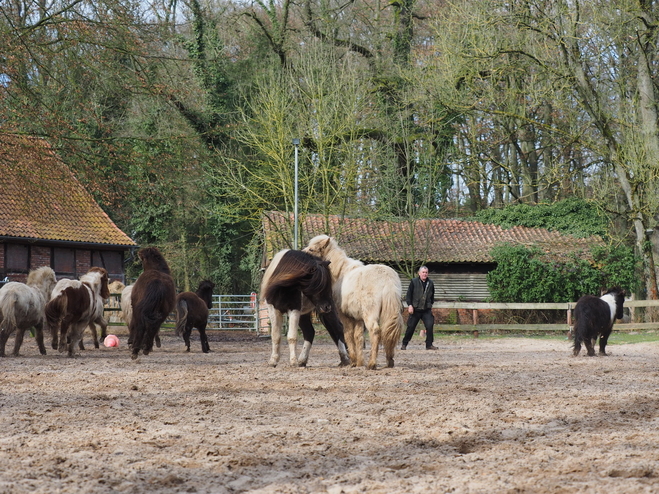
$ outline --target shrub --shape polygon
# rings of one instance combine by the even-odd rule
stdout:
[[[619,285],[629,292],[637,286],[636,267],[638,262],[631,249],[625,246],[611,247],[598,247],[591,252],[592,262],[581,258],[576,254],[560,259],[548,256],[538,248],[507,244],[500,244],[491,251],[497,267],[487,275],[487,279],[492,301],[497,302],[511,302],[542,303],[575,301],[581,296],[587,294],[599,294],[601,289]]]

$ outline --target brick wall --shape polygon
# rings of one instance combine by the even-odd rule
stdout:
[[[84,274],[88,272],[91,267],[91,251],[87,250],[76,250],[76,271],[79,276]]]
[[[32,246],[31,250],[30,261],[30,270],[36,269],[40,267],[47,266],[51,266],[51,250],[49,247],[39,246]]]

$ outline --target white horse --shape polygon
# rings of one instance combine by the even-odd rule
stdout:
[[[5,348],[8,337],[15,331],[17,331],[15,339],[13,355],[18,357],[25,330],[35,326],[36,340],[41,354],[46,355],[43,333],[43,326],[45,319],[45,306],[49,299],[52,290],[56,283],[55,272],[49,267],[42,267],[30,272],[27,279],[27,283],[10,282],[0,289],[0,356],[5,356]]]
[[[306,366],[315,333],[311,318],[312,311],[316,308],[322,322],[328,331],[338,349],[342,367],[350,363],[340,321],[332,299],[331,276],[327,268],[328,263],[301,251],[293,250],[282,250],[275,255],[264,274],[261,285],[261,304],[267,305],[271,323],[272,353],[268,364],[274,367],[278,364],[280,357],[281,332],[284,313],[288,314],[288,340],[291,366]],[[296,352],[298,326],[302,329],[304,340],[303,348],[298,358]]]
[[[367,369],[376,369],[379,343],[383,343],[388,367],[394,367],[394,354],[403,327],[402,308],[402,290],[399,275],[391,268],[381,264],[364,265],[361,261],[348,257],[343,249],[339,247],[336,240],[326,235],[320,235],[313,238],[304,250],[331,262],[329,268],[332,276],[334,297],[344,328],[344,332],[350,358],[353,366],[364,366],[363,345],[363,326],[369,330],[371,349]]]

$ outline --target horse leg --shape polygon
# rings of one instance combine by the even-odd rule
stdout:
[[[368,370],[375,370],[377,367],[377,359],[381,337],[381,331],[378,322],[371,321],[371,325],[368,325],[369,331],[370,343],[371,347],[370,352],[369,362],[367,366]],[[361,333],[363,336],[363,331]]]
[[[67,334],[69,330],[70,322],[66,317],[61,323],[60,329],[60,333],[58,345],[58,352],[62,353],[67,350]]]
[[[608,338],[611,334],[611,330],[608,330],[608,331],[604,333],[600,336],[599,343],[599,355],[602,356],[606,356],[608,355],[605,350],[606,344],[607,346]]]
[[[589,338],[585,338],[584,343],[587,349],[587,352],[588,356],[595,356],[594,344],[592,339],[588,337]]]
[[[274,307],[269,305],[268,309],[271,325],[272,353],[269,362],[270,366],[274,367],[278,364],[280,357],[280,353],[281,331],[283,323],[283,314],[275,309]]]
[[[362,366],[364,365],[362,344],[363,342],[363,334],[358,342],[355,334],[359,331],[362,331],[361,323],[358,330],[356,327],[356,322],[348,318],[342,318],[344,329],[344,334],[348,349],[348,352],[352,367]]]
[[[159,348],[161,348],[160,332],[160,328],[158,328],[155,334],[154,338],[156,347]]]
[[[319,314],[321,321],[327,330],[338,349],[340,358],[340,367],[350,366],[350,359],[348,355],[347,346],[345,341],[343,325],[341,322],[335,309],[333,308],[332,312]]]
[[[58,325],[54,325],[50,327],[51,337],[51,346],[53,350],[58,350]]]
[[[18,355],[19,357],[19,351],[23,341],[25,330],[28,328],[24,328],[18,327],[16,333],[14,345],[13,356],[17,357]]]
[[[185,327],[182,336],[184,340],[187,352],[190,352],[190,338],[192,330],[192,325],[188,322]]]
[[[288,311],[288,317],[289,319],[287,339],[289,347],[289,362],[291,366],[296,367],[298,366],[298,361],[296,351],[297,338],[300,316],[300,311],[294,310]]]
[[[210,352],[210,348],[206,332],[206,322],[200,324],[198,329],[200,336],[201,346],[203,354],[204,353],[208,353]]]
[[[306,367],[306,366],[315,335],[315,329],[314,329],[311,317],[311,312],[306,314],[300,314],[299,325],[302,331],[304,341],[303,348],[298,359],[298,366],[302,367]]]
[[[11,331],[8,327],[4,326],[6,327],[0,328],[0,357],[4,357],[5,355],[5,349],[6,343],[10,335]]]
[[[35,338],[41,355],[46,355],[46,351],[44,342],[43,323],[39,323],[34,326],[35,328]]]

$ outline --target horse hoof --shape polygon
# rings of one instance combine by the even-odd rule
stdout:
[[[306,361],[304,362],[300,362],[298,363],[298,367],[305,367],[307,366],[307,362]]]
[[[138,358],[138,354],[133,353],[132,355],[131,353],[131,360],[136,360]]]
[[[369,364],[367,367],[368,370],[375,370],[377,369],[377,365],[375,364]]]

